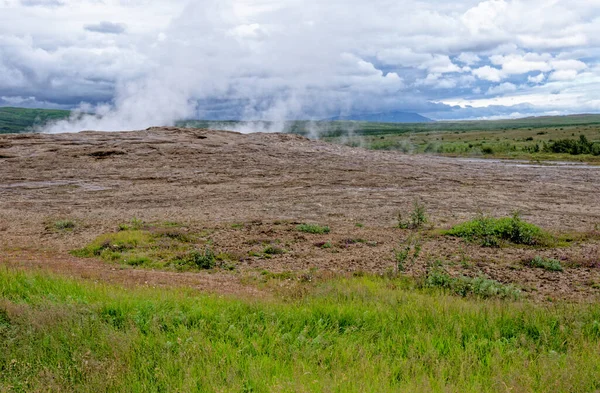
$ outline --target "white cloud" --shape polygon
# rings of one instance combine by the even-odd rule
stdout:
[[[528,76],[528,82],[536,84],[540,84],[541,83],[546,79],[546,75],[543,73],[541,73],[535,76]]]
[[[577,76],[579,71],[571,69],[566,69],[564,70],[559,70],[554,72],[549,76],[549,80],[554,81],[567,81],[574,80]]]
[[[506,56],[496,55],[490,57],[491,62],[496,65],[502,67],[502,73],[505,75],[511,75],[528,73],[534,71],[539,71],[546,72],[552,69],[552,68],[548,61],[553,57],[549,54],[545,54],[527,53],[523,55],[517,54],[511,54]]]
[[[548,88],[554,110],[562,102],[570,109],[568,92],[578,88],[581,96],[595,97],[596,92],[583,82],[600,75],[596,66],[600,61],[600,0],[459,0],[455,2],[406,0],[370,0],[325,1],[311,0],[205,0],[201,2],[186,0],[0,0],[0,97],[33,97],[38,102],[52,102],[58,105],[76,105],[81,101],[116,103],[111,127],[140,127],[152,122],[172,122],[179,116],[194,116],[197,112],[217,116],[289,117],[302,116],[324,117],[344,111],[437,110],[441,103],[476,101],[480,105],[545,104],[535,89]],[[147,113],[129,113],[140,107],[147,108]]]
[[[518,87],[514,84],[509,82],[506,82],[489,88],[486,94],[489,95],[498,95],[516,91]]]
[[[477,55],[473,53],[463,52],[457,58],[458,61],[464,64],[468,65],[472,65],[480,62],[481,58]]]
[[[502,80],[504,76],[502,70],[488,66],[485,66],[480,68],[473,70],[473,74],[479,78],[485,80],[493,82],[498,82]]]

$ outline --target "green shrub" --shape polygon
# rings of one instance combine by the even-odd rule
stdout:
[[[402,247],[398,250],[394,250],[394,254],[396,263],[396,268],[398,272],[402,272],[406,270],[406,264],[409,263],[414,264],[418,258],[420,254],[422,246],[419,238],[415,239],[411,237],[400,246]]]
[[[297,230],[301,232],[313,234],[326,234],[330,232],[330,228],[327,226],[322,226],[315,224],[302,224],[297,226]]]
[[[480,277],[472,278],[463,276],[457,277],[451,277],[448,273],[441,269],[435,269],[427,274],[425,281],[425,286],[432,288],[444,288],[458,295],[465,297],[470,295],[482,298],[493,298],[491,297],[517,299],[521,296],[521,291],[512,285],[507,285],[485,277]]]
[[[417,200],[413,201],[413,209],[410,214],[409,221],[403,221],[401,212],[398,215],[398,227],[402,229],[419,229],[423,227],[427,223],[428,219],[426,212],[426,209],[424,204]]]
[[[573,155],[587,154],[600,155],[600,145],[596,143],[589,141],[585,135],[580,135],[579,140],[569,139],[565,139],[554,141],[546,146],[545,150],[549,152],[558,153],[565,153]]]
[[[193,250],[182,256],[175,259],[174,263],[180,266],[189,266],[195,268],[206,270],[214,268],[216,265],[216,260],[215,255],[210,248],[206,247],[203,251],[197,250]]]
[[[545,258],[537,256],[527,264],[531,267],[540,268],[550,271],[562,272],[563,268],[561,262],[558,260],[549,258]]]
[[[473,220],[460,224],[445,232],[446,235],[458,237],[473,241],[479,241],[483,246],[490,247],[495,247],[500,246],[503,241],[515,244],[529,245],[533,246],[538,245],[545,245],[548,241],[549,235],[540,228],[522,220],[519,213],[515,212],[512,217],[496,218],[485,216],[481,214]]]
[[[264,254],[269,255],[280,255],[285,254],[286,251],[282,248],[272,245],[268,245],[263,251]]]
[[[56,230],[63,231],[70,230],[74,229],[76,225],[74,221],[68,220],[59,220],[54,223],[54,227]]]

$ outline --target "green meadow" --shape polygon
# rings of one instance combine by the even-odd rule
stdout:
[[[600,304],[541,303],[461,296],[405,278],[349,277],[300,283],[284,291],[270,291],[265,296],[218,296],[185,289],[124,288],[103,283],[63,278],[40,272],[26,272],[0,268],[0,392],[9,392],[345,392],[406,392],[425,391],[448,392],[587,392],[600,390]]]

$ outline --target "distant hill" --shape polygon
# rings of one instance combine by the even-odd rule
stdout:
[[[29,131],[33,126],[46,124],[49,121],[63,119],[69,117],[71,111],[59,110],[35,109],[7,107],[0,107],[0,134],[11,133],[20,133]]]
[[[433,122],[433,120],[415,113],[405,112],[385,112],[381,113],[361,114],[346,116],[338,116],[327,120],[336,121],[344,120],[348,121],[363,121],[367,122],[390,123],[416,123]]]

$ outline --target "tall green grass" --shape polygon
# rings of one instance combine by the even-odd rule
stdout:
[[[126,289],[87,281],[81,282],[44,275],[0,269],[0,391],[155,392],[367,392],[429,391],[462,392],[523,391],[585,392],[600,390],[600,305],[540,305],[518,302],[463,299],[432,289],[418,290],[408,281],[367,277],[335,280],[305,286],[285,299],[247,299],[201,294],[184,289]]]

